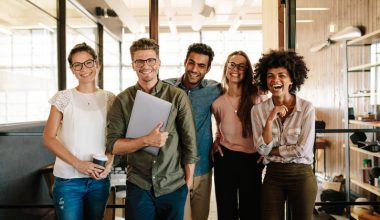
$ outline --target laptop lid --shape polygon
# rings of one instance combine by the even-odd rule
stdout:
[[[135,138],[143,136],[149,134],[155,126],[156,127],[160,122],[164,123],[161,129],[163,132],[166,125],[172,104],[169,102],[149,94],[139,90],[138,89],[135,99],[129,123],[127,127],[126,138]],[[153,146],[143,148],[143,150],[154,155],[158,154],[160,148]]]

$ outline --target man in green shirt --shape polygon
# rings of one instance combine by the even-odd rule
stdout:
[[[117,96],[107,116],[107,151],[120,155],[127,154],[128,165],[127,170],[127,190],[125,210],[126,219],[142,219],[146,220],[165,219],[182,220],[187,193],[193,182],[195,164],[198,160],[196,142],[196,134],[190,102],[185,92],[158,79],[158,73],[160,65],[159,52],[159,46],[154,40],[143,38],[132,43],[130,50],[132,61],[132,66],[138,77],[137,85],[128,88]],[[140,90],[172,103],[171,111],[165,128],[165,132],[161,132],[162,123],[158,124],[150,133],[138,138],[125,138],[126,131],[137,90]],[[140,149],[148,146],[154,146],[160,148],[158,155],[153,155]]]

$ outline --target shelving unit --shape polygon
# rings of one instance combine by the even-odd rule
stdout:
[[[367,121],[353,120],[349,120],[349,123],[352,124],[363,125],[367,126],[380,127],[380,121]]]
[[[380,77],[380,62],[378,58],[373,58],[372,56],[377,56],[379,52],[374,53],[370,50],[372,45],[380,43],[380,30],[367,34],[361,37],[347,42],[346,45],[346,86],[345,90],[347,95],[347,109],[350,107],[356,108],[363,107],[366,102],[363,100],[367,99],[367,104],[380,104],[375,102],[379,93],[378,89],[380,86],[378,83],[375,87],[371,83],[379,82],[371,77]],[[350,152],[355,152],[372,157],[373,165],[376,166],[380,156],[380,152],[372,152],[359,148],[351,143],[347,134],[346,141],[346,146],[351,146],[345,149],[346,165],[346,191],[350,193],[350,183],[359,187],[371,193],[372,197],[380,196],[380,192],[378,188],[362,181],[357,177],[351,177],[351,172],[355,169],[360,169],[357,167],[350,167]],[[372,132],[374,138],[379,131],[380,125],[380,121],[346,120],[346,130],[352,130],[353,125],[363,129],[363,132]],[[356,77],[348,74],[360,74],[372,74],[370,75],[360,75],[362,76],[369,77],[367,83],[357,84],[353,83],[349,84],[349,77]],[[357,57],[349,53],[349,48],[353,48],[351,47],[363,48]],[[356,62],[362,62],[355,66],[350,65],[350,58],[356,59]],[[369,86],[370,88],[353,88],[352,85],[364,87]],[[351,215],[355,219],[359,219],[353,212]],[[354,93],[349,93],[349,88],[354,89]],[[369,91],[361,93],[355,91],[365,91],[363,90]],[[351,101],[354,106],[349,106],[350,101]],[[346,119],[348,119],[348,113],[346,110]],[[357,154],[359,159],[362,156]],[[369,102],[368,97],[372,100]],[[355,103],[351,100],[355,99]]]

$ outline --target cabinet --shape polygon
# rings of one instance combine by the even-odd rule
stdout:
[[[348,131],[353,130],[366,132],[367,136],[367,142],[374,142],[379,139],[380,129],[380,113],[379,115],[380,97],[378,94],[380,93],[380,30],[379,30],[347,42],[346,45],[346,58],[345,91],[347,95],[347,110],[345,116],[346,120],[345,127]],[[380,192],[377,187],[371,185],[363,181],[361,177],[362,158],[371,158],[373,166],[379,166],[378,162],[380,157],[380,152],[373,152],[362,149],[352,143],[347,134],[345,146],[349,146],[346,150],[346,169],[347,183],[346,190],[350,193],[350,183],[362,189],[371,193],[372,197],[380,196]]]

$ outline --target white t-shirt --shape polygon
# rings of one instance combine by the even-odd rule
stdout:
[[[95,93],[82,93],[73,88],[74,89],[65,90],[57,92],[49,101],[49,103],[57,108],[63,115],[60,127],[57,136],[60,142],[75,156],[80,160],[91,161],[93,154],[105,153],[105,139],[106,119],[107,111],[110,107],[115,97],[111,92],[98,89]],[[57,157],[56,158],[53,174],[58,177],[65,178],[78,178],[89,177],[89,176],[79,172],[74,167]]]

